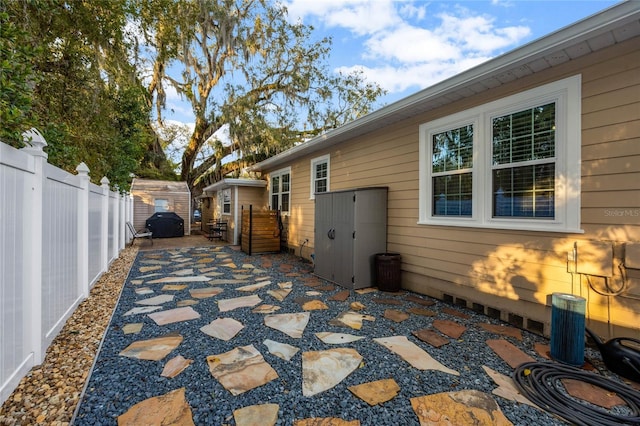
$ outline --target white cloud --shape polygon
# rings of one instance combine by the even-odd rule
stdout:
[[[325,27],[348,30],[354,36],[352,42],[360,44],[352,50],[361,54],[352,56],[352,64],[339,67],[337,71],[361,70],[367,78],[378,83],[392,94],[416,87],[423,88],[435,83],[487,60],[500,53],[502,49],[516,44],[532,33],[526,26],[510,26],[500,27],[492,16],[471,11],[466,8],[455,5],[447,12],[435,14],[431,9],[434,3],[412,2],[396,2],[389,0],[293,0],[287,3],[292,18],[319,22]],[[509,1],[494,1],[493,6],[507,6]]]
[[[402,25],[391,30],[380,32],[374,35],[365,42],[365,59],[395,60],[404,63],[411,63],[429,61],[437,61],[458,58],[461,50],[455,45],[427,29],[408,25]]]
[[[494,19],[484,16],[479,16],[459,17],[448,14],[439,15],[443,23],[436,31],[443,37],[449,39],[453,43],[472,53],[486,53],[495,51],[506,47],[518,42],[530,34],[530,28],[521,26],[518,27],[514,26],[501,28],[497,28],[494,24]]]
[[[288,10],[290,19],[295,20],[316,17],[327,27],[339,27],[344,28],[357,35],[371,34],[393,25],[399,24],[401,20],[396,10],[395,3],[391,0],[378,0],[374,1],[366,0],[293,0],[285,3]]]
[[[366,79],[379,84],[391,93],[400,93],[411,88],[423,89],[455,75],[463,71],[479,64],[489,59],[488,57],[477,57],[456,61],[431,61],[406,65],[398,66],[383,65],[379,67],[370,67],[357,65],[350,67],[339,67],[336,71],[348,73],[355,71],[361,71]]]

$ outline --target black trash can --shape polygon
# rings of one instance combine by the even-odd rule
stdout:
[[[376,283],[380,291],[397,292],[401,290],[401,256],[397,253],[379,253],[375,255]]]

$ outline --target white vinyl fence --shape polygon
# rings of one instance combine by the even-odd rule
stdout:
[[[45,151],[46,142],[36,129],[25,133],[25,140],[30,140],[31,146],[19,150],[0,142],[0,403],[5,401],[32,367],[42,363],[46,350],[81,301],[87,297],[91,288],[116,257],[131,236],[125,233],[126,221],[132,221],[133,202],[130,197],[109,190],[109,180],[103,177],[101,186],[89,183],[89,170],[83,162],[78,166],[76,176],[48,164]]]

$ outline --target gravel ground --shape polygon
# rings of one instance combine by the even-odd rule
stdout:
[[[330,309],[311,312],[311,318],[302,339],[294,339],[264,325],[263,314],[251,313],[251,307],[220,313],[216,300],[249,295],[235,290],[236,285],[222,285],[224,292],[215,297],[201,300],[193,308],[202,315],[200,319],[159,326],[145,315],[123,317],[123,313],[136,306],[134,302],[150,296],[138,296],[131,281],[144,274],[139,270],[147,256],[196,255],[210,249],[179,249],[172,251],[148,251],[139,253],[123,291],[75,419],[74,425],[116,425],[118,417],[138,402],[183,387],[196,425],[234,425],[233,410],[254,404],[277,403],[280,407],[278,425],[292,425],[294,420],[315,417],[338,417],[348,420],[359,419],[363,425],[418,425],[418,419],[410,405],[409,398],[442,392],[473,389],[489,393],[497,387],[482,369],[483,364],[508,376],[513,370],[484,343],[488,339],[498,339],[503,337],[486,331],[474,324],[501,322],[468,310],[454,308],[469,316],[465,320],[449,313],[452,307],[439,301],[427,308],[438,313],[435,317],[413,315],[399,324],[383,317],[386,309],[404,310],[421,306],[405,299],[408,293],[371,293],[363,295],[352,293],[345,302],[327,301],[328,297],[344,289],[338,287],[318,297],[326,302]],[[223,251],[230,254],[238,268],[247,263],[263,269],[273,284],[255,292],[267,303],[282,306],[276,314],[301,312],[300,299],[310,297],[305,293],[315,290],[305,285],[313,276],[309,265],[290,255],[280,254],[249,257],[226,246]],[[279,375],[278,379],[233,397],[209,372],[206,357],[249,344],[254,345]],[[364,364],[335,387],[312,397],[302,396],[301,352],[329,349],[342,346],[353,347],[364,357]],[[442,364],[460,372],[460,377],[435,371],[420,371],[371,339],[394,335],[407,336]],[[132,342],[160,336],[170,332],[179,332],[184,338],[183,343],[163,360],[155,362],[123,357],[117,354]],[[412,337],[411,331],[430,327],[433,319],[447,319],[467,325],[467,330],[461,337],[439,348],[435,348]],[[392,401],[371,407],[349,392],[348,386],[393,377],[402,390]],[[547,413],[495,396],[505,415],[516,425],[560,425],[566,424]],[[375,316],[375,322],[365,322],[361,330],[332,326],[328,322],[347,309],[354,300],[366,305],[363,313]],[[198,329],[219,317],[235,318],[246,327],[230,341],[222,341],[206,335]],[[273,356],[262,343],[266,338],[300,347],[300,351],[289,362]],[[367,336],[362,340],[346,345],[326,345],[313,333],[327,331]],[[160,377],[165,362],[178,354],[195,361],[174,379]],[[542,337],[523,330],[523,341],[505,338],[537,360],[543,360],[533,349],[535,343],[549,343]],[[293,291],[280,303],[265,292],[285,281],[293,281]],[[32,398],[48,398],[35,385],[21,384],[20,395],[37,394]],[[65,397],[69,401],[57,418],[46,411],[46,419],[68,421],[73,399]],[[124,334],[121,327],[132,322],[144,322],[140,334]],[[190,283],[187,289],[175,292],[176,300],[189,299],[188,288],[207,287],[207,283]],[[15,418],[32,420],[45,413],[44,407]],[[247,271],[217,268],[226,275],[214,278],[230,278]],[[401,300],[403,305],[379,304],[381,298]],[[15,408],[16,400],[10,403],[12,417],[25,408]],[[174,264],[156,272],[166,274],[177,269]],[[95,333],[91,343],[97,345],[100,333]],[[160,294],[161,284],[153,284],[156,294]],[[175,301],[164,305],[165,309],[175,307]],[[199,266],[193,263],[180,266],[188,268]],[[77,398],[79,385],[74,392],[73,403]],[[48,385],[55,389],[55,380]],[[255,282],[253,276],[246,284]],[[86,377],[86,367],[81,374]],[[18,405],[24,407],[24,400]]]
[[[21,381],[10,397],[5,401],[0,410],[0,425],[28,425],[43,424],[60,426],[69,424],[80,398],[83,387],[88,377],[102,338],[109,322],[123,285],[138,251],[137,247],[124,249],[108,270],[93,287],[88,298],[81,303],[48,349],[43,363],[33,368]]]

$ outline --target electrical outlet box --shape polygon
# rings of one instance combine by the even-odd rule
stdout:
[[[625,247],[625,251],[624,264],[626,268],[631,269],[640,269],[640,243],[626,243]]]
[[[590,241],[577,241],[576,272],[580,274],[607,277],[612,277],[613,273],[613,248],[612,244],[608,242]]]

